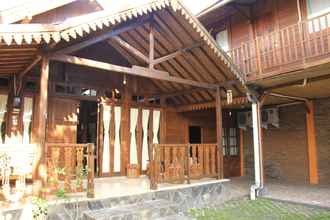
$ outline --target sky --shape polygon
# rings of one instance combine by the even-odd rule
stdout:
[[[125,8],[143,4],[147,3],[151,0],[96,0],[101,4],[109,10],[113,10],[116,11],[120,8]],[[212,4],[213,3],[217,1],[218,0],[182,0],[182,2],[194,13],[192,14],[196,14]]]
[[[116,11],[120,11],[120,9],[125,8],[136,6],[138,5],[145,4],[151,1],[152,0],[92,0],[94,1],[98,1],[101,5],[107,9],[115,12]],[[217,1],[218,0],[182,0],[182,2],[194,13],[192,14],[196,14],[212,4],[213,3]],[[10,8],[23,3],[26,2],[30,2],[34,0],[0,0],[0,11],[3,10]],[[46,3],[47,5],[47,1],[43,1]],[[54,1],[58,1],[56,0],[51,0]]]

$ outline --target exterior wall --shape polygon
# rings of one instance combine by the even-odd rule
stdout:
[[[328,185],[330,184],[330,110],[329,112],[330,106],[330,98],[325,99],[320,99],[315,102],[315,118],[316,134],[316,138],[318,150],[318,161],[319,175],[320,183]]]
[[[308,183],[308,160],[307,151],[306,128],[306,120],[305,109],[303,105],[280,108],[280,128],[269,127],[268,130],[263,129],[263,142],[264,166],[265,178],[269,180],[274,179],[286,182],[301,183]],[[317,142],[318,158],[318,169],[320,180],[320,184],[330,184],[330,138],[330,98],[326,99],[320,99],[315,101],[315,122]],[[254,162],[252,134],[252,128],[249,128],[244,134],[244,166],[246,175],[253,177],[254,173]]]
[[[305,109],[300,105],[298,106],[293,106],[280,109],[280,128],[275,128],[270,126],[267,130],[263,128],[263,145],[264,165],[265,179],[273,179],[290,182],[308,183],[308,168],[307,151],[306,132]],[[245,144],[246,168],[246,173],[252,175],[254,166],[253,154],[252,127],[245,133],[245,139],[244,146]]]

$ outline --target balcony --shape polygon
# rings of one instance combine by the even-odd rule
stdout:
[[[270,33],[258,36],[253,40],[243,43],[238,47],[234,48],[227,52],[233,61],[244,74],[247,80],[250,81],[267,78],[290,72],[292,72],[323,64],[330,62],[330,13],[327,13],[320,16],[291,25],[272,32]]]

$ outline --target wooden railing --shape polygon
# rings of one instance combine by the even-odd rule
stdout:
[[[220,154],[217,150],[217,144],[153,144],[153,154],[151,159],[150,174],[151,188],[157,188],[157,183],[184,183],[186,180],[189,184],[191,179],[199,179],[209,177],[209,178],[218,177],[218,172],[220,172],[220,167],[217,167]]]
[[[87,190],[87,197],[94,197],[94,144],[79,144],[57,143],[46,143],[47,167],[47,178],[48,188],[50,189],[50,193],[54,193],[62,187],[64,188],[65,192],[82,192]],[[84,180],[87,175],[87,186],[84,186]]]
[[[330,13],[329,13],[288,26],[264,35],[257,36],[254,40],[243,43],[238,47],[234,48],[227,53],[232,58],[233,62],[246,76],[248,80],[270,76],[296,70],[302,68],[307,64],[312,65],[316,65],[321,62],[316,62],[329,56],[330,50]]]

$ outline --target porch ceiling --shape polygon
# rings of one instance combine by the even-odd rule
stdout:
[[[38,60],[38,49],[42,48],[52,52],[98,37],[119,27],[124,27],[148,17],[150,21],[118,34],[115,38],[101,39],[106,41],[127,59],[131,65],[148,66],[142,55],[149,56],[149,37],[150,23],[154,26],[155,49],[155,59],[169,57],[155,64],[155,69],[165,71],[173,76],[198,82],[214,84],[233,91],[233,97],[242,96],[245,92],[245,80],[240,72],[231,62],[230,58],[219,48],[214,40],[195,17],[184,7],[180,1],[172,0],[159,0],[135,8],[127,9],[115,14],[106,11],[94,13],[72,19],[56,25],[36,25],[30,24],[0,25],[0,62],[8,63],[0,66],[0,74],[13,74],[25,73],[30,64]],[[214,92],[204,89],[194,90],[191,86],[170,81],[170,82],[152,79],[153,83],[157,86],[162,93],[170,93],[177,97],[177,104],[203,103],[215,100]],[[138,50],[141,54],[133,53],[123,45],[123,41]],[[8,50],[8,55],[4,52]]]

